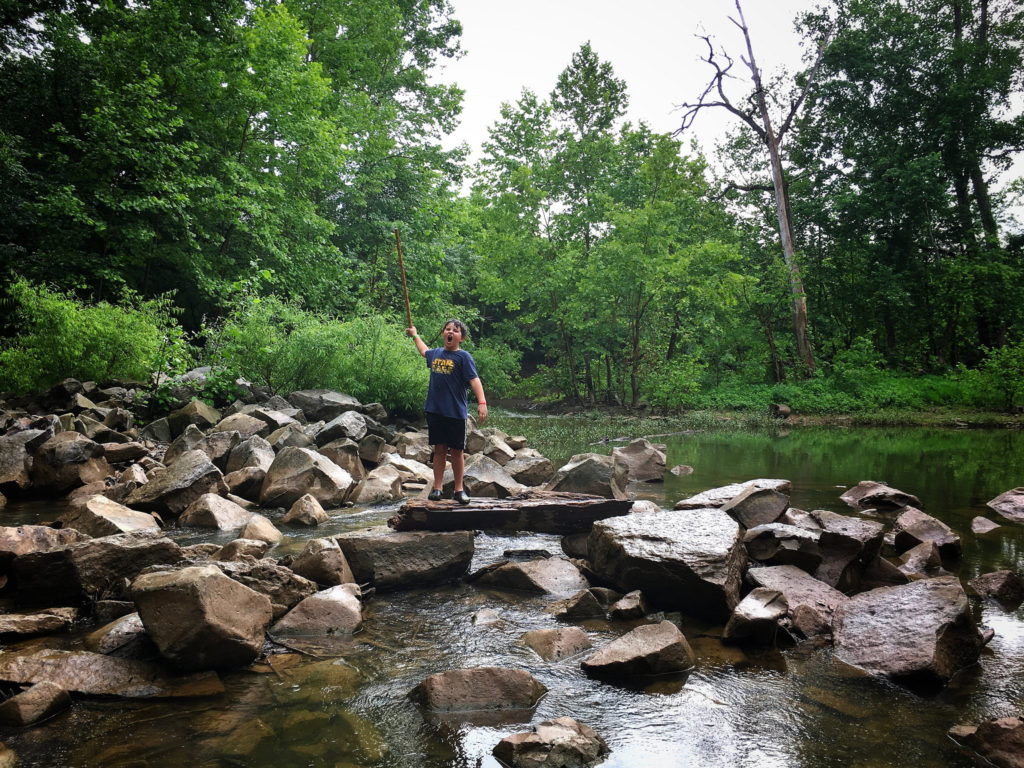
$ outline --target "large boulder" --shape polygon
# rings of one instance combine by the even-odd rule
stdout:
[[[942,557],[948,559],[958,558],[962,553],[962,545],[960,537],[946,524],[914,507],[907,506],[900,514],[894,524],[896,551],[904,552],[927,541],[934,541]]]
[[[317,591],[317,584],[268,558],[254,561],[219,561],[212,563],[233,580],[267,597],[270,601],[274,620],[279,618],[302,600]]]
[[[314,434],[314,440],[319,447],[340,439],[349,439],[358,443],[367,433],[367,421],[363,415],[355,411],[347,411],[329,421],[319,430]]]
[[[349,395],[326,389],[314,389],[291,392],[285,399],[294,407],[300,409],[309,421],[330,421],[345,412],[359,409],[361,405],[357,399]]]
[[[281,520],[282,524],[314,527],[327,522],[329,518],[322,506],[312,494],[308,493],[295,501]]]
[[[884,541],[884,527],[880,522],[841,515],[825,510],[815,510],[808,513],[806,525],[819,532],[818,543],[823,562],[812,572],[816,578],[844,592],[851,592],[859,589],[865,569],[877,559]]]
[[[1019,716],[1011,716],[986,721],[977,726],[959,726],[951,729],[950,734],[952,738],[973,750],[984,759],[984,764],[1000,768],[1024,768],[1024,720]]]
[[[991,599],[995,601],[1006,610],[1014,610],[1024,602],[1024,580],[1017,573],[1007,570],[1001,570],[983,574],[971,580],[969,584],[978,594]]]
[[[1024,522],[1024,487],[1018,487],[1007,491],[991,500],[987,502],[987,506],[995,511],[1006,519],[1016,522]]]
[[[610,751],[604,740],[591,728],[569,717],[562,717],[552,720],[546,720],[534,726],[531,731],[513,734],[501,740],[493,749],[494,756],[504,764],[517,768],[585,768],[601,761]]]
[[[38,552],[45,552],[65,548],[71,544],[88,540],[92,537],[76,529],[55,529],[48,526],[29,525],[14,527],[0,527],[0,574],[6,573],[13,559],[21,555]]]
[[[751,568],[746,576],[754,586],[780,593],[788,606],[789,618],[794,629],[806,637],[831,634],[835,613],[848,599],[843,593],[792,565]]]
[[[221,416],[220,412],[198,399],[190,402],[181,408],[167,415],[167,422],[173,437],[181,435],[190,424],[202,429],[208,429],[220,421]]]
[[[282,637],[294,635],[303,636],[345,634],[353,634],[362,627],[362,617],[358,586],[354,584],[342,584],[325,589],[307,597],[276,622],[271,631],[272,635]]]
[[[0,725],[22,727],[41,722],[71,707],[71,699],[68,692],[54,683],[45,680],[32,685],[26,690],[16,694],[0,704]]]
[[[589,557],[593,571],[625,593],[639,588],[653,602],[711,619],[725,621],[739,602],[743,571],[746,561],[740,526],[724,512],[716,508],[695,509],[681,514],[669,511],[643,512],[594,522],[588,544]]]
[[[410,697],[428,710],[436,712],[458,712],[532,709],[548,689],[525,670],[493,667],[481,667],[466,669],[454,669],[428,676],[410,692]]]
[[[203,451],[192,450],[184,453],[172,464],[151,478],[149,482],[131,492],[125,501],[128,506],[142,510],[177,516],[202,495],[208,493],[225,495],[228,491],[221,472]]]
[[[890,487],[886,484],[874,481],[862,481],[842,494],[839,498],[857,510],[876,509],[886,511],[894,511],[906,506],[920,506],[920,500],[914,495]]]
[[[432,461],[433,450],[429,444],[429,438],[427,432],[403,432],[398,435],[396,442],[397,452],[401,457],[411,459],[428,465]]]
[[[61,495],[78,486],[103,480],[112,474],[112,470],[103,455],[104,451],[101,445],[76,432],[59,432],[40,446],[34,455],[31,473],[33,486],[52,495]]]
[[[913,684],[945,684],[959,671],[977,662],[983,642],[972,615],[966,594],[956,577],[946,576],[922,580],[899,586],[875,589],[849,598],[836,612],[834,637],[836,658],[874,674]]]
[[[581,666],[588,674],[600,676],[640,676],[683,672],[694,666],[695,656],[685,637],[676,625],[669,621],[663,621],[657,624],[642,625],[611,642],[583,660]]]
[[[224,472],[230,453],[241,439],[237,432],[216,432],[208,435],[194,425],[189,425],[182,434],[177,437],[164,454],[163,463],[168,466],[174,463],[183,454],[192,450],[199,450],[206,454],[218,468]]]
[[[277,528],[269,519],[262,515],[254,512],[238,534],[240,538],[250,539],[263,541],[272,546],[276,544],[283,538],[283,534]]]
[[[135,531],[159,532],[160,528],[155,518],[150,514],[133,510],[102,495],[95,494],[70,504],[68,510],[58,518],[63,527],[75,529],[94,537],[113,535]]]
[[[470,531],[446,532],[392,532],[385,528],[338,535],[336,539],[352,571],[355,581],[361,584],[370,583],[379,590],[384,590],[428,586],[461,578],[467,572],[474,553],[474,536]]]
[[[525,488],[518,483],[495,461],[481,454],[467,456],[465,461],[464,488],[473,497],[506,498],[522,492]],[[445,473],[443,480],[443,490],[447,496],[454,492],[454,479],[450,467]]]
[[[754,488],[774,490],[787,495],[792,487],[790,481],[782,479],[756,479],[745,483],[739,483],[710,489],[677,502],[674,506],[675,510],[698,509],[720,507],[743,492],[752,485]]]
[[[267,597],[231,579],[214,566],[195,566],[176,571],[151,573],[138,577],[132,585],[132,596],[138,608],[139,616],[162,656],[179,669],[190,671],[247,665],[254,660],[262,648],[266,630],[272,619],[271,603]]]
[[[225,531],[239,529],[245,526],[253,514],[236,503],[216,494],[209,493],[201,496],[186,508],[178,520],[179,525],[195,527],[208,528]]]
[[[781,523],[771,523],[750,528],[744,535],[744,543],[751,558],[762,563],[783,565],[787,564],[794,565],[812,574],[823,560],[819,545],[820,531]]]
[[[662,444],[653,444],[642,437],[631,441],[627,446],[614,448],[611,455],[626,465],[629,480],[645,482],[663,482],[666,469],[666,446]]]
[[[540,486],[545,484],[553,478],[555,471],[550,460],[542,456],[522,456],[518,456],[504,465],[504,469],[516,482],[526,486]]]
[[[370,471],[359,483],[353,491],[351,500],[358,504],[370,505],[402,498],[402,476],[398,469],[390,464],[385,464]]]
[[[14,559],[11,568],[17,589],[16,596],[20,603],[28,605],[66,605],[86,598],[95,599],[100,596],[115,598],[125,595],[127,584],[143,569],[153,565],[174,565],[182,561],[181,548],[174,542],[156,533],[137,531],[78,542],[60,549],[24,554]]]
[[[336,540],[329,538],[321,538],[308,541],[302,552],[292,561],[291,568],[294,572],[323,586],[336,586],[342,584],[355,582],[355,578],[342,550]]]
[[[776,522],[789,506],[789,496],[771,488],[758,488],[755,484],[750,484],[739,494],[729,500],[721,506],[722,511],[726,512],[742,526],[747,529]]]
[[[230,434],[236,432],[236,439],[244,440],[257,435],[264,436],[271,432],[271,427],[267,422],[252,415],[241,413],[235,413],[220,420],[213,428],[211,436],[220,433]]]
[[[473,573],[468,580],[483,586],[497,589],[556,595],[570,595],[587,588],[588,583],[577,567],[567,560],[557,557],[541,557],[525,562],[512,562],[504,561],[487,566]]]
[[[15,433],[0,436],[0,491],[11,493],[26,489],[31,485],[32,454],[36,446],[31,445],[35,438],[44,435],[43,430],[23,430]]]
[[[260,505],[265,506],[289,506],[306,494],[311,494],[323,507],[338,507],[344,502],[354,484],[350,474],[319,453],[308,449],[296,447],[285,447],[276,457],[267,473],[260,494]]]
[[[753,644],[770,645],[774,642],[780,622],[788,613],[788,603],[781,592],[758,587],[747,594],[734,611],[723,631],[722,640],[727,643],[741,643],[748,642]]]
[[[331,461],[349,473],[357,483],[366,476],[366,469],[361,459],[359,444],[347,438],[341,438],[330,442],[325,445],[316,448],[317,452],[325,456]]]
[[[266,472],[270,467],[275,457],[274,451],[270,444],[262,437],[255,435],[236,444],[229,453],[225,467],[225,472],[230,473],[244,468],[255,467]]]
[[[567,464],[558,469],[553,479],[545,486],[546,490],[594,495],[624,500],[629,498],[625,491],[628,474],[628,466],[616,457],[592,453],[574,455]]]

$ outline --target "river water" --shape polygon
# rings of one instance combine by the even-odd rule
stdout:
[[[252,766],[336,768],[496,768],[490,749],[504,736],[544,719],[569,715],[594,728],[612,748],[604,768],[755,765],[787,767],[968,766],[974,763],[945,733],[954,724],[1024,712],[1024,609],[1010,612],[972,598],[978,621],[996,631],[981,660],[938,695],[922,696],[882,680],[866,677],[833,660],[830,649],[806,644],[780,651],[746,652],[720,644],[717,628],[673,613],[666,616],[681,625],[698,658],[689,675],[625,687],[588,679],[579,668],[580,657],[545,663],[520,643],[524,631],[558,625],[545,611],[552,599],[458,585],[375,595],[365,606],[363,632],[320,657],[285,654],[251,669],[222,675],[229,693],[219,698],[174,703],[76,700],[71,710],[40,726],[22,730],[0,729],[0,739],[18,752],[23,766],[128,767],[157,766]],[[984,506],[989,499],[1024,482],[1024,432],[908,429],[804,429],[780,435],[722,433],[663,436],[670,464],[692,465],[694,474],[631,487],[631,492],[665,506],[707,488],[764,476],[791,480],[793,507],[849,512],[838,494],[861,479],[879,480],[919,496],[924,510],[948,523],[964,537],[964,559],[948,566],[964,580],[1001,567],[1024,572],[1024,526],[1004,521]],[[430,673],[481,664],[526,668],[550,689],[533,714],[518,723],[444,722],[427,717],[407,699],[407,692]],[[273,554],[299,551],[306,539],[379,525],[395,510],[390,506],[337,512],[326,526],[289,537]],[[473,569],[501,559],[504,550],[537,548],[560,553],[557,537],[477,535]],[[58,510],[52,504],[14,504],[0,516],[6,526],[51,519]],[[595,648],[625,632],[636,623],[596,621],[582,622]],[[972,535],[970,521],[977,514],[1006,524],[985,536]],[[182,544],[214,538],[192,531],[171,532]],[[42,640],[68,648],[82,647],[79,635]],[[566,455],[589,448],[566,445]]]

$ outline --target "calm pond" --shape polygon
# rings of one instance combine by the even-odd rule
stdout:
[[[604,768],[702,766],[857,767],[907,765],[922,768],[974,765],[945,732],[954,724],[1024,712],[1024,608],[1010,613],[972,597],[979,622],[996,630],[979,663],[936,696],[923,697],[882,680],[864,677],[833,660],[829,649],[808,645],[756,654],[720,645],[716,637],[721,629],[668,613],[685,631],[699,660],[690,675],[629,688],[588,679],[579,668],[580,658],[545,663],[520,643],[523,632],[557,624],[544,610],[551,599],[456,585],[443,588],[376,595],[365,605],[364,630],[335,653],[320,658],[283,656],[279,664],[223,675],[229,694],[219,699],[172,703],[77,700],[71,710],[42,726],[19,731],[0,729],[0,739],[19,753],[22,766],[130,767],[145,766],[249,766],[349,768],[496,767],[490,751],[503,736],[526,728],[525,723],[476,724],[429,721],[405,695],[428,674],[451,668],[491,665],[527,668],[550,689],[528,722],[569,715],[594,728],[612,748]],[[629,489],[666,507],[706,488],[762,477],[790,479],[793,507],[850,513],[838,494],[862,479],[880,480],[918,496],[925,511],[945,521],[963,536],[964,559],[948,566],[964,580],[1001,567],[1024,572],[1024,527],[998,518],[984,503],[1009,488],[1024,485],[1024,433],[1013,431],[800,428],[782,436],[730,433],[674,435],[652,438],[668,445],[668,463],[692,465],[694,474]],[[300,551],[304,538],[380,525],[395,509],[388,506],[337,512],[328,525],[288,539],[272,554]],[[478,534],[473,569],[499,560],[506,549],[540,548],[560,553],[558,537],[541,535],[501,536]],[[0,519],[9,525],[53,518],[53,504],[13,505]],[[592,621],[581,623],[596,648],[633,627],[635,623]],[[971,518],[980,514],[1004,525],[983,537],[971,534]],[[183,544],[205,539],[192,531],[169,532]],[[498,620],[473,622],[482,608],[497,610]],[[80,638],[71,636],[44,643],[80,648]],[[593,449],[584,445],[565,445],[564,456]]]

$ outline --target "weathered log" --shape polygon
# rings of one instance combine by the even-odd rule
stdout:
[[[595,520],[628,514],[633,504],[632,500],[619,500],[581,494],[549,491],[530,490],[504,499],[486,498],[474,498],[467,504],[458,504],[452,500],[430,501],[423,499],[410,499],[388,521],[389,526],[398,531],[421,530],[441,531],[474,530],[530,531],[563,535],[587,532]]]

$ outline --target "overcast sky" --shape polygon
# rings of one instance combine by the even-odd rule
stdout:
[[[500,103],[516,101],[525,86],[546,98],[575,51],[588,40],[600,59],[611,62],[616,76],[626,81],[630,104],[627,118],[635,123],[642,119],[656,132],[672,132],[680,126],[680,112],[674,108],[684,101],[697,99],[709,80],[711,69],[698,59],[706,50],[696,34],[711,34],[736,54],[743,45],[740,33],[727,19],[736,12],[733,0],[518,0],[452,0],[456,17],[463,23],[463,59],[447,65],[441,79],[459,84],[465,91],[461,126],[445,144],[469,143],[477,160],[480,146],[487,137],[486,129],[498,119]],[[759,66],[766,73],[786,64],[793,71],[799,66],[802,50],[792,22],[799,11],[813,7],[813,0],[745,0],[744,9]],[[735,119],[720,110],[710,110],[699,117],[693,130],[709,152],[716,136]]]

